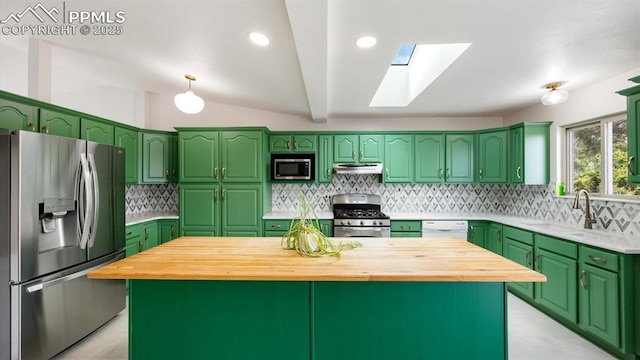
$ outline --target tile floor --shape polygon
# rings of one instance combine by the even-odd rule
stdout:
[[[537,360],[541,359],[552,360],[556,359],[567,360],[604,360],[616,359],[580,337],[513,295],[509,294],[508,298],[509,314],[509,360]],[[54,359],[117,360],[127,360],[128,330],[128,312],[126,308],[116,317],[97,331],[66,351],[59,355]]]

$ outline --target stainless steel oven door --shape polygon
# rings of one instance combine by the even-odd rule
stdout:
[[[390,227],[369,227],[371,226],[364,227],[338,226],[334,226],[334,237],[390,237]]]

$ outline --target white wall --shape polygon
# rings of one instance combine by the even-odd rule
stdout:
[[[625,112],[626,108],[626,97],[616,94],[617,91],[636,85],[627,79],[640,75],[640,68],[633,70],[570,93],[567,102],[558,105],[548,106],[540,104],[506,116],[504,120],[504,125],[509,125],[522,122],[537,121],[552,121],[551,132],[551,183],[559,182],[561,164],[560,160],[563,132],[563,126]]]
[[[28,88],[28,54],[26,44],[3,42],[0,42],[0,89],[23,96],[27,96]]]

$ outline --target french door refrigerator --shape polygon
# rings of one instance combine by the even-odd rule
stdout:
[[[89,280],[86,275],[91,270],[123,258],[125,238],[124,221],[124,149],[87,141],[31,132],[0,130],[0,359],[49,359],[95,330],[125,309],[125,280]]]

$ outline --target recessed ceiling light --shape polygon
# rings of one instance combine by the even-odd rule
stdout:
[[[269,38],[265,35],[261,33],[256,32],[252,32],[248,34],[249,39],[254,43],[260,46],[267,46],[270,42]]]
[[[371,36],[364,36],[357,39],[356,43],[358,47],[364,48],[368,48],[373,47],[376,43],[377,42],[376,38],[375,38]]]

